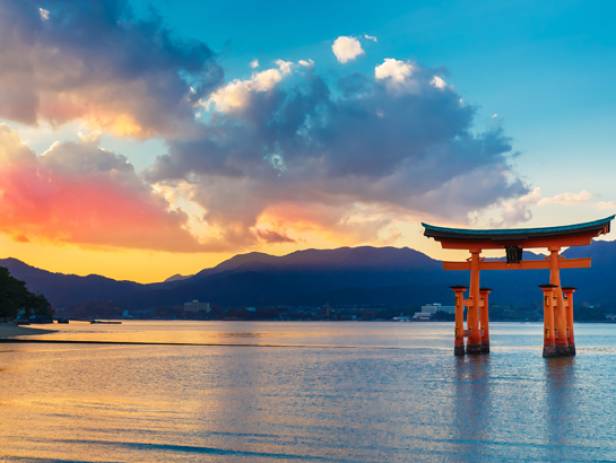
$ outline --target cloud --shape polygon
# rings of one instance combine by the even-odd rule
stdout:
[[[488,208],[488,211],[473,211],[469,214],[471,223],[475,225],[484,225],[487,220],[487,226],[498,228],[509,226],[514,226],[531,220],[533,216],[531,208],[536,205],[541,199],[541,191],[539,187],[535,187],[525,194],[515,197],[502,200],[499,203]]]
[[[406,61],[390,59],[374,78],[355,73],[344,76],[336,82],[327,81],[315,73],[290,73],[284,81],[278,79],[264,91],[255,82],[257,77],[234,83],[242,88],[241,104],[218,104],[197,135],[169,141],[169,153],[160,157],[147,174],[150,181],[171,188],[177,183],[191,183],[191,200],[203,206],[206,221],[220,230],[226,241],[241,246],[254,242],[255,236],[250,230],[271,215],[268,211],[279,205],[296,210],[320,210],[310,221],[313,230],[316,222],[325,229],[354,233],[345,218],[352,207],[362,211],[377,207],[380,219],[364,226],[367,235],[387,226],[384,215],[394,221],[403,216],[430,214],[449,219],[464,220],[469,212],[528,193],[528,188],[510,167],[511,143],[499,127],[477,133],[474,124],[475,108],[460,103],[461,97],[450,87],[439,88],[432,85],[434,73]],[[277,231],[294,230],[286,234],[299,241],[298,223],[306,224],[304,216],[278,213]],[[392,87],[392,83],[406,86],[404,91]]]
[[[258,59],[252,59],[249,64],[251,68],[251,69],[255,69],[259,67],[260,64]]]
[[[257,228],[253,231],[259,239],[267,243],[294,243],[295,241],[291,238],[285,234],[275,230],[267,229],[261,229]]]
[[[531,220],[533,216],[533,208],[555,205],[562,206],[571,206],[589,202],[592,198],[592,194],[586,190],[582,190],[578,192],[565,192],[550,196],[544,196],[540,187],[534,187],[526,194],[517,197],[509,198],[502,200],[496,204],[492,205],[485,211],[474,211],[470,213],[471,222],[477,225],[482,225],[486,223],[490,226],[496,227],[509,226],[514,226]]]
[[[38,11],[39,11],[39,15],[42,21],[48,21],[50,13],[49,10],[43,8],[39,8]]]
[[[202,42],[177,40],[162,24],[160,18],[136,19],[132,13],[127,0],[73,2],[66,0],[46,0],[40,8],[35,2],[7,0],[0,3],[0,87],[0,118],[33,125],[43,122],[58,124],[79,119],[96,128],[119,135],[140,138],[159,135],[168,136],[180,133],[192,126],[194,102],[212,90],[222,80],[222,70],[215,62],[213,52]]]
[[[602,210],[616,211],[616,201],[601,201],[597,202],[596,207],[597,209]]]
[[[282,81],[284,77],[291,73],[292,67],[292,63],[284,60],[276,60],[276,67],[267,69],[253,74],[250,79],[243,80],[236,79],[219,88],[215,91],[205,100],[201,102],[201,105],[207,108],[213,105],[217,110],[226,113],[236,111],[240,111],[246,107],[252,94],[256,92],[258,93],[269,92]]]
[[[408,91],[413,90],[417,90],[413,80],[411,78],[415,70],[415,67],[412,63],[392,58],[385,58],[382,64],[378,65],[374,68],[374,75],[375,79],[384,82],[387,87],[393,91],[399,91],[404,90]],[[430,81],[433,86],[432,81]]]
[[[310,68],[314,67],[315,62],[311,59],[300,59],[298,62],[299,65],[306,68]]]
[[[90,245],[153,249],[173,251],[197,251],[202,247],[183,227],[187,218],[182,212],[169,210],[169,204],[153,193],[150,187],[139,178],[125,157],[103,150],[91,143],[56,143],[42,156],[35,155],[8,127],[0,125],[0,230],[19,241],[42,240]]]
[[[447,85],[444,79],[439,76],[435,75],[430,82],[433,87],[440,89],[444,89]]]
[[[6,128],[0,129],[0,230],[19,239],[45,239],[74,243],[187,251],[191,250],[236,249],[258,243],[302,243],[312,237],[348,236],[357,242],[385,236],[398,236],[398,222],[425,214],[463,221],[468,213],[528,196],[530,190],[511,167],[512,144],[500,127],[482,131],[477,128],[474,108],[464,103],[460,94],[433,71],[405,59],[387,58],[368,75],[356,72],[342,75],[336,80],[319,76],[311,58],[295,62],[278,60],[267,68],[252,62],[250,77],[225,81],[212,51],[202,42],[177,39],[155,15],[143,20],[132,15],[128,0],[73,1],[43,0],[39,4],[9,0],[0,3],[0,117],[34,126],[40,123],[59,125],[76,119],[88,125],[87,135],[78,143],[56,143],[38,157]],[[143,178],[124,157],[97,147],[98,136],[105,133],[141,138],[162,137],[169,151],[157,159]],[[347,63],[365,54],[359,37],[340,36],[331,45],[338,62]],[[511,218],[524,212],[512,204]]]
[[[341,63],[346,63],[355,59],[365,53],[358,38],[347,36],[341,36],[336,38],[332,45],[332,51],[336,58]]]
[[[365,40],[371,41],[377,43],[379,38],[373,35],[365,34],[363,36]]]
[[[544,197],[539,200],[537,204],[541,206],[546,205],[552,204],[563,205],[569,205],[583,203],[588,201],[592,199],[592,194],[586,190],[582,190],[575,193],[570,192],[566,192],[547,197]]]

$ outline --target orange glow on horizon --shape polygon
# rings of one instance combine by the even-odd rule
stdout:
[[[119,280],[129,280],[144,283],[159,282],[175,274],[189,275],[214,266],[234,255],[255,251],[276,255],[283,255],[299,250],[310,248],[329,249],[347,246],[360,246],[364,245],[383,246],[387,244],[376,242],[354,242],[350,240],[336,242],[325,240],[310,242],[305,241],[286,243],[271,243],[235,251],[217,252],[172,252],[96,246],[81,246],[51,242],[27,241],[5,234],[0,234],[0,247],[3,258],[12,257],[20,260],[29,265],[53,272],[81,275],[96,274]],[[466,258],[464,253],[443,252],[438,245],[431,240],[426,240],[419,236],[405,244],[394,244],[398,247],[408,246],[437,259],[448,258]]]

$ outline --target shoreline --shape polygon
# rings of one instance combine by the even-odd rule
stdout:
[[[25,326],[20,326],[13,323],[0,323],[0,340],[16,338],[15,337],[19,336],[36,335],[50,333],[56,330],[51,330],[36,328],[32,328]]]

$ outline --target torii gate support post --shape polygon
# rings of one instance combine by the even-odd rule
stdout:
[[[554,299],[553,290],[555,289],[555,285],[551,284],[545,284],[538,286],[543,290],[544,300],[544,338],[543,357],[551,357],[555,356],[554,320]]]
[[[574,317],[573,313],[574,308],[573,301],[573,294],[577,288],[569,287],[562,288],[565,298],[566,304],[567,334],[569,349],[569,353],[571,356],[575,356],[576,352],[574,336]]]
[[[468,309],[468,314],[469,336],[466,349],[467,354],[481,354],[481,334],[479,322],[481,297],[480,290],[480,249],[471,249],[470,272],[470,289]]]
[[[550,284],[554,285],[553,291],[554,303],[554,329],[555,349],[554,356],[565,356],[569,355],[569,349],[567,331],[567,317],[565,303],[561,286],[559,262],[559,257],[560,247],[550,247]]]
[[[451,288],[455,294],[455,332],[454,351],[454,355],[459,356],[464,356],[465,352],[464,337],[464,297],[467,287],[465,286],[452,286]]]
[[[481,300],[480,318],[481,324],[481,353],[489,353],[490,351],[489,321],[489,296],[491,292],[491,288],[480,288]]]

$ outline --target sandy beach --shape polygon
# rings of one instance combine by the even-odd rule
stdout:
[[[36,328],[32,328],[25,326],[19,326],[12,323],[0,323],[0,339],[5,339],[14,337],[18,336],[29,335],[42,334],[52,332],[53,330],[40,329]]]

